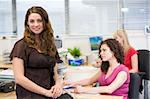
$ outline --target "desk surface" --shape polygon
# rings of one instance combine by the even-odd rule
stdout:
[[[5,69],[6,68],[12,68],[13,67],[12,64],[6,64],[0,63],[0,68],[4,69],[3,68]]]
[[[73,97],[76,99],[123,99],[123,96],[111,96],[107,95],[93,94],[75,94]]]
[[[76,99],[123,99],[123,97],[121,96],[113,96],[107,95],[93,94],[77,94],[71,93],[72,96]],[[13,92],[5,93],[0,92],[0,99],[16,99],[16,96],[15,91],[11,91]],[[1,69],[2,67],[7,68],[12,68],[12,64],[4,65],[6,64],[0,64]],[[83,68],[75,68],[71,67],[74,69],[71,69],[73,73],[74,72],[78,71],[79,73],[79,71],[82,72]],[[90,71],[88,69],[87,67],[85,71],[85,68],[84,70],[86,73]]]
[[[86,99],[84,98],[88,99],[123,99],[123,97],[121,96],[110,96],[106,95],[92,94],[70,94],[76,99]],[[5,93],[1,93],[0,91],[0,98],[3,99],[16,99],[16,95],[14,90],[13,92]],[[89,97],[90,98],[88,98],[88,97]]]
[[[16,99],[16,96],[15,91],[10,92],[6,93],[0,92],[0,98],[3,99]]]

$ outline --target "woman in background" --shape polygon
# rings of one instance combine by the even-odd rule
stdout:
[[[122,96],[125,98],[123,99],[128,99],[128,95],[129,87],[130,77],[128,68],[124,65],[123,64],[124,57],[123,48],[119,42],[114,39],[107,39],[103,41],[102,41],[100,45],[99,52],[100,57],[102,61],[99,72],[91,78],[78,81],[74,82],[68,82],[66,81],[65,83],[75,87],[74,92],[77,93],[98,93],[110,95]],[[94,83],[97,82],[101,85],[98,87],[83,87],[83,85],[90,85]]]
[[[120,29],[116,31],[113,35],[116,40],[119,41],[122,46],[123,46],[125,55],[124,61],[125,67],[126,65],[129,69],[131,73],[139,72],[138,71],[138,58],[137,54],[138,52],[130,45],[127,35],[126,31],[124,29]]]
[[[29,8],[27,12],[25,17],[25,21],[24,26],[25,24],[24,36],[23,38],[16,42],[10,56],[11,60],[12,60],[14,73],[16,84],[16,91],[17,99],[51,99],[59,97],[62,93],[62,84],[60,80],[58,78],[56,61],[59,60],[58,52],[54,43],[53,30],[49,20],[47,12],[41,7],[37,6],[32,6],[34,7]]]

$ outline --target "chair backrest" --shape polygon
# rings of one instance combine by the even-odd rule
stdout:
[[[128,95],[129,99],[139,99],[139,90],[141,82],[140,83],[141,79],[138,73],[130,73],[130,80],[129,87],[129,91]]]
[[[150,51],[148,50],[140,49],[142,50],[138,50],[138,62],[139,68],[139,72],[144,72],[145,73],[142,77],[143,79],[150,80]]]

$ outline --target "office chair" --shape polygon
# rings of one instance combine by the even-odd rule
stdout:
[[[138,73],[130,73],[130,80],[129,87],[129,91],[128,95],[129,99],[139,99],[139,93],[140,83],[141,79]]]
[[[148,80],[150,80],[150,51],[148,50],[141,49],[139,50],[138,51],[138,60],[139,70],[139,74],[142,80],[144,80],[144,99],[148,99]]]

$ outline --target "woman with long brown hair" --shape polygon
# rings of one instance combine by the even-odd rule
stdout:
[[[53,30],[49,20],[47,12],[41,7],[37,6],[34,6],[28,9],[25,17],[25,21],[24,26],[25,24],[24,36],[23,38],[16,42],[10,56],[11,60],[12,60],[14,73],[16,84],[16,91],[17,99],[52,99],[61,96],[62,92],[62,80],[61,82],[58,78],[57,67],[56,63],[58,59],[59,61],[59,56],[55,45],[54,42]]]
[[[84,79],[79,81],[71,82],[67,82],[66,80],[66,84],[68,84],[75,87],[74,92],[77,93],[98,93],[108,95],[123,96],[123,99],[128,99],[128,95],[130,79],[130,76],[128,68],[123,64],[124,57],[123,48],[119,42],[114,39],[107,39],[103,41],[102,41],[100,45],[99,51],[99,55],[102,61],[102,63],[100,67],[99,72],[95,74],[95,75],[90,78]],[[96,87],[83,87],[83,85],[90,85],[96,82],[97,82],[98,82],[100,86]]]

